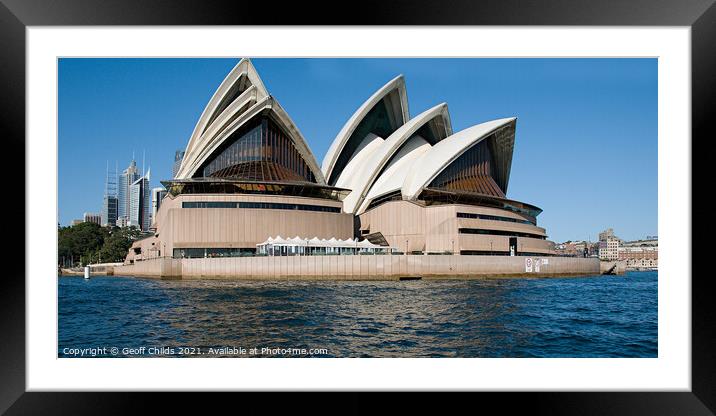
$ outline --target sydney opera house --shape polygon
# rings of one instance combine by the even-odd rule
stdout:
[[[336,136],[320,166],[303,136],[279,102],[267,91],[249,59],[242,59],[222,82],[202,112],[186,147],[185,155],[174,178],[162,182],[168,191],[154,219],[152,236],[135,242],[127,259],[162,256],[199,257],[253,255],[266,240],[282,237],[304,239],[365,241],[406,254],[517,255],[550,255],[554,251],[544,228],[537,226],[538,207],[507,198],[516,129],[516,118],[505,118],[481,123],[457,132],[453,131],[447,104],[441,103],[417,115],[410,116],[404,76],[396,76],[362,103]]]

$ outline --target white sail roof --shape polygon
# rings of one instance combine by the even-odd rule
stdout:
[[[249,59],[243,58],[237,64],[228,74],[219,86],[209,101],[196,124],[185,151],[185,156],[183,160],[187,162],[187,155],[191,155],[197,147],[201,147],[206,138],[204,134],[212,123],[226,110],[230,112],[236,108],[228,108],[240,98],[245,101],[247,97],[241,97],[246,90],[253,86],[253,100],[259,100],[269,95],[264,85],[255,69]],[[179,172],[181,173],[185,163],[183,162]]]
[[[322,170],[324,176],[327,182],[331,182],[334,176],[338,176],[342,173],[334,171],[335,165],[338,159],[355,130],[372,109],[385,98],[393,92],[397,92],[399,108],[396,112],[397,120],[398,125],[402,125],[409,119],[409,115],[406,89],[403,75],[399,75],[387,83],[366,100],[350,118],[343,127],[332,143],[323,161]],[[362,136],[359,140],[363,140]]]
[[[270,112],[273,117],[290,136],[296,149],[307,164],[318,184],[324,184],[323,174],[304,137],[290,117],[274,97],[269,94],[255,69],[249,59],[244,58],[234,67],[221,84],[210,100],[195,127],[186,149],[181,165],[175,179],[187,179],[192,177],[202,165],[232,134],[245,125],[256,116]]]
[[[354,189],[359,185],[362,180],[361,175],[362,170],[365,165],[366,161],[370,159],[372,155],[382,147],[386,140],[372,133],[367,135],[361,143],[358,148],[341,173],[334,186],[347,189]]]
[[[344,212],[355,213],[364,200],[375,181],[385,166],[406,142],[423,126],[437,118],[441,121],[442,130],[436,139],[440,140],[452,134],[447,104],[442,103],[425,111],[407,122],[390,135],[379,147],[362,160],[359,171],[350,171],[350,186],[344,186],[352,191],[344,200]],[[349,171],[345,169],[341,177]]]
[[[479,124],[456,133],[435,145],[414,162],[406,177],[401,190],[404,199],[415,200],[423,189],[440,173],[464,152],[484,139],[497,130],[515,122],[516,118],[504,118]],[[508,157],[499,154],[495,157]],[[511,159],[511,148],[509,148],[510,154]]]
[[[400,191],[407,175],[416,159],[429,150],[431,146],[427,141],[420,136],[413,136],[400,150],[389,164],[381,175],[375,181],[367,195],[355,213],[360,214],[366,211],[370,203],[375,199],[379,197],[393,192]]]

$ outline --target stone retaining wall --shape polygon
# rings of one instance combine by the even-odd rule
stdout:
[[[141,261],[134,264],[115,267],[114,275],[152,277],[170,279],[242,279],[275,280],[297,279],[306,280],[393,280],[409,277],[420,277],[426,279],[500,277],[536,277],[596,275],[600,273],[599,259],[592,258],[499,256],[405,255],[348,255],[342,256],[242,257],[183,259],[164,258]]]

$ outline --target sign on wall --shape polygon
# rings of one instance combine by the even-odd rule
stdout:
[[[534,272],[539,273],[542,265],[549,265],[549,260],[545,258],[541,259],[537,258],[538,259],[529,258],[525,258],[525,272],[530,273]]]

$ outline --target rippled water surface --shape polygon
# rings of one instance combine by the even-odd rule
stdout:
[[[222,355],[236,356],[407,357],[657,357],[657,272],[631,272],[622,276],[601,276],[578,278],[371,282],[325,282],[165,281],[123,277],[97,277],[87,280],[77,277],[59,277],[59,356],[76,356],[83,348],[101,348],[85,351],[85,355],[113,356],[109,348],[116,347],[118,356],[178,356],[180,352],[200,352],[202,357]],[[286,349],[326,349],[317,353],[294,352],[287,354]],[[284,349],[280,352],[260,352],[263,347]],[[250,348],[258,348],[258,355],[249,355]],[[208,348],[234,348],[215,351]],[[196,349],[181,351],[180,346]]]

